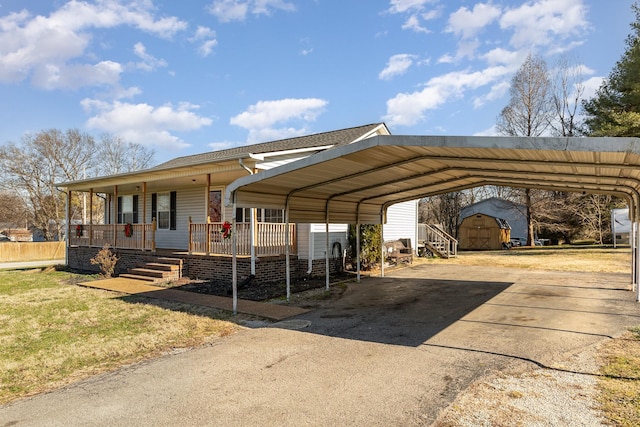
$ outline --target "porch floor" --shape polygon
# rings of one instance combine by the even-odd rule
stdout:
[[[81,286],[118,292],[122,293],[197,305],[232,311],[232,298],[178,290],[150,285],[146,281],[123,278],[112,278],[80,283]],[[282,320],[310,311],[302,308],[276,304],[238,299],[238,312],[245,314],[254,315],[274,320]]]

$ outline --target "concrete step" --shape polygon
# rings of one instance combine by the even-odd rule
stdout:
[[[178,271],[180,268],[180,266],[175,264],[169,264],[154,262],[148,262],[141,266],[141,268],[146,268],[155,270],[170,271]]]
[[[137,267],[139,268],[133,268],[129,270],[129,273],[141,276],[147,276],[155,278],[166,278],[171,275],[171,271],[166,271],[154,269],[147,268],[141,267],[143,268]]]
[[[124,273],[119,275],[119,277],[145,281],[153,283],[158,283],[163,281],[164,280],[148,276],[143,275],[139,275],[128,273]]]

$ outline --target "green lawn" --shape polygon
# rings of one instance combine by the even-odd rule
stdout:
[[[162,354],[173,349],[199,345],[232,333],[240,327],[226,320],[230,314],[221,311],[115,294],[110,292],[79,287],[74,284],[91,278],[64,272],[31,270],[29,271],[0,271],[0,403],[53,388],[87,376],[113,369],[119,366]]]

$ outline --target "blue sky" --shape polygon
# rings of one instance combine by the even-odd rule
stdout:
[[[580,65],[588,98],[624,53],[624,41],[631,30],[633,0],[489,0],[485,1],[417,0],[192,0],[84,1],[0,0],[0,143],[19,142],[23,134],[53,128],[64,130],[74,127],[97,137],[106,132],[155,149],[157,162],[184,155],[384,121],[393,134],[432,135],[491,135],[499,111],[507,104],[510,79],[530,51],[543,56],[551,68],[561,55]]]

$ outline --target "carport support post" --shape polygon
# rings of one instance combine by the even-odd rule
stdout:
[[[287,197],[285,208],[285,256],[286,278],[286,297],[288,303],[291,295],[290,278],[290,238],[289,215],[289,198]]]
[[[361,278],[360,275],[361,262],[360,257],[360,224],[359,219],[356,225],[356,250],[357,272],[357,283],[360,283]]]
[[[633,243],[634,249],[631,251],[634,255],[634,271],[633,290],[636,291],[636,302],[640,302],[640,284],[639,286],[640,278],[640,267],[639,269],[640,261],[640,250],[638,249],[640,246],[640,239],[639,224],[638,220],[635,220],[632,225],[633,237]]]
[[[325,242],[326,246],[325,263],[325,278],[326,290],[329,290],[330,277],[330,273],[329,250],[329,227],[328,216],[326,216],[325,223]]]
[[[381,256],[381,267],[380,269],[381,273],[381,277],[384,277],[384,268],[385,256],[384,235],[384,224],[383,215],[381,212],[380,219],[380,226],[381,224],[380,232]]]
[[[629,240],[631,246],[632,256],[632,273],[631,282],[635,292],[638,282],[638,227],[638,223],[634,218],[631,225]]]
[[[233,314],[236,315],[237,313],[238,298],[237,291],[237,241],[236,218],[236,193],[234,193],[233,197],[232,224],[232,298]]]

